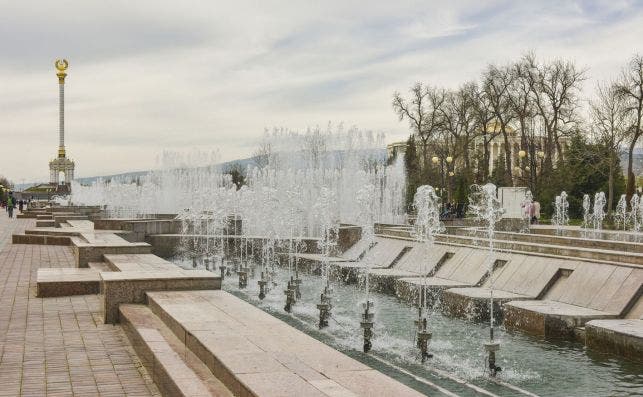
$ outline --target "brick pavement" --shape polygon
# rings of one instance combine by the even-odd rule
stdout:
[[[120,326],[104,325],[100,312],[100,301],[97,295],[91,295],[56,298],[36,298],[36,272],[39,267],[73,267],[73,257],[70,247],[11,244],[11,235],[35,225],[34,219],[8,219],[6,212],[0,211],[0,396],[146,396],[159,395],[158,391],[145,371]]]

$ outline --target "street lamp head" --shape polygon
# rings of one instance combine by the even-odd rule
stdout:
[[[518,153],[519,157],[522,158],[526,157],[526,151],[524,150],[520,150]]]
[[[435,165],[436,164],[439,162],[439,157],[435,156],[432,157],[432,161]]]
[[[447,163],[451,163],[453,161],[453,157],[449,156],[447,156],[446,159]]]
[[[544,158],[545,154],[543,151],[538,151],[538,157],[543,158]]]
[[[530,171],[530,167],[528,166],[526,166],[525,169],[526,171]]]

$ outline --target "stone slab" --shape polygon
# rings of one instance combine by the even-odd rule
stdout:
[[[107,272],[100,273],[102,283],[104,323],[115,323],[119,322],[118,313],[118,306],[125,303],[144,303],[146,298],[145,293],[149,291],[169,291],[215,289],[221,289],[221,278],[210,272],[199,270],[183,270],[178,268],[174,271],[152,272],[147,271]]]
[[[113,234],[105,233],[81,233],[80,236],[71,237],[72,246],[78,267],[87,267],[88,262],[98,262],[103,260],[103,255],[108,254],[147,254],[151,253],[151,246],[146,243],[130,243],[119,237]]]
[[[174,323],[170,327],[179,336],[188,339],[188,346],[235,395],[270,396],[421,396],[418,392],[316,340],[257,308],[223,291],[186,291],[182,292],[151,292],[147,294],[151,309],[164,321]],[[258,361],[252,358],[256,353]]]
[[[520,330],[527,333],[547,338],[566,337],[573,337],[575,328],[584,326],[586,322],[596,319],[616,318],[617,314],[600,311],[584,307],[553,301],[546,300],[542,301],[538,300],[525,300],[523,301],[515,301],[509,302],[504,305],[504,323],[506,327]]]
[[[99,272],[93,269],[63,268],[40,268],[37,273],[37,297],[53,297],[79,295],[96,294],[100,293],[100,277]]]
[[[488,321],[490,316],[490,302],[491,290],[488,288],[467,287],[463,288],[454,288],[445,290],[442,294],[441,307],[442,311],[451,316],[470,319],[474,321]],[[494,318],[497,323],[503,322],[503,305],[510,301],[519,300],[529,300],[536,297],[518,294],[500,290],[493,290],[494,304]]]
[[[643,319],[620,319],[616,320],[594,320],[587,322],[585,326],[586,332],[586,343],[589,348],[600,351],[621,355],[636,361],[643,362]]]
[[[144,366],[153,377],[157,386],[164,395],[177,396],[203,397],[215,395],[224,397],[233,396],[232,392],[213,376],[205,364],[187,350],[186,346],[145,306],[139,305],[121,305],[120,310],[121,324],[126,334],[132,343]]]

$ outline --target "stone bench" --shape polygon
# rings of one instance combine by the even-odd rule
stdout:
[[[555,301],[545,300],[526,300],[510,302],[504,305],[504,325],[508,328],[518,329],[524,332],[535,335],[545,337],[568,337],[573,336],[575,328],[584,326],[586,322],[597,319],[602,319],[617,318],[619,313],[611,313]]]
[[[147,254],[151,253],[151,246],[146,243],[131,243],[113,234],[107,233],[81,233],[80,236],[75,236],[71,237],[72,247],[76,261],[77,267],[87,267],[89,262],[97,262],[102,261],[104,254]]]
[[[194,290],[213,290],[221,288],[221,278],[205,270],[184,270],[177,267],[173,270],[168,270],[160,272],[141,271],[111,272],[100,272],[102,286],[104,319],[105,323],[115,323],[119,322],[118,313],[119,304],[130,303],[145,303],[146,299],[145,293],[149,291],[171,291]]]
[[[40,268],[37,272],[37,297],[53,297],[77,295],[96,294],[100,293],[100,275],[98,271],[94,269],[62,268]]]
[[[13,234],[12,237],[12,244],[27,244],[48,245],[52,245],[71,246],[71,238],[68,236],[44,235],[25,234]]]
[[[183,292],[151,292],[147,294],[149,307],[200,360],[208,366],[213,374],[236,396],[296,396],[317,397],[340,396],[421,396],[422,394],[378,371],[349,357],[242,300],[224,291],[187,291]]]

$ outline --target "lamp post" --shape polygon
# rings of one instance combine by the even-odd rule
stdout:
[[[524,175],[523,170],[527,173],[527,182],[530,190],[535,194],[535,187],[537,175],[537,169],[539,165],[538,160],[541,162],[540,166],[542,170],[542,161],[544,157],[544,152],[541,150],[536,150],[535,146],[531,145],[529,148],[529,153],[525,150],[520,150],[518,153],[520,160],[519,166],[515,167],[516,171],[521,173],[521,175]]]
[[[453,161],[453,157],[449,156],[442,158],[437,156],[433,156],[431,160],[434,165],[440,164],[441,189],[440,190],[441,204],[442,212],[444,212],[445,206],[445,198],[444,193],[447,189],[447,195],[446,199],[448,200],[450,196],[451,188],[450,178],[448,184],[448,190],[446,186],[448,182],[445,179],[445,161],[446,163],[447,173],[449,177],[455,176],[453,170],[449,170],[450,166]]]
[[[444,178],[444,164],[443,159],[437,156],[433,156],[431,160],[434,165],[436,165],[440,162],[440,179],[441,185],[440,189],[441,207],[441,212],[445,211],[444,210],[444,185],[445,187]]]

